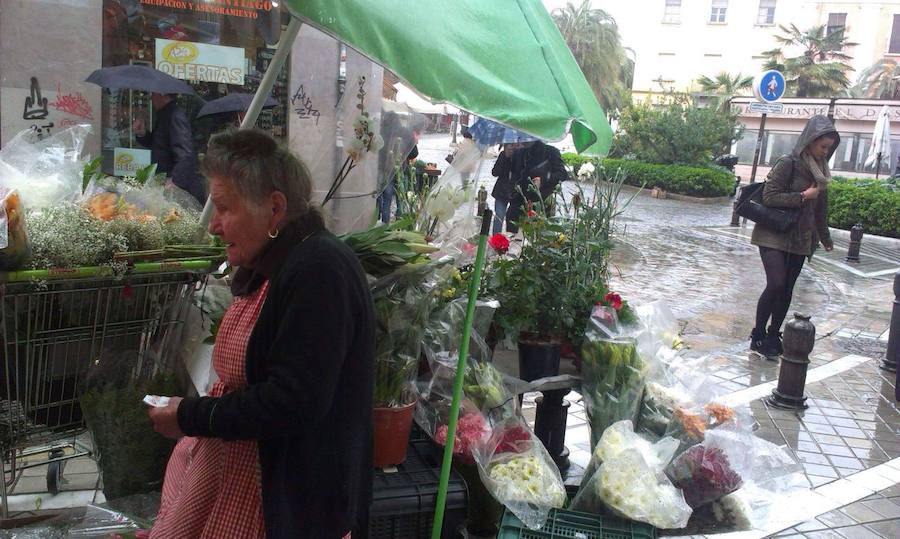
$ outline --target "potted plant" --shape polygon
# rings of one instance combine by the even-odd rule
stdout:
[[[575,350],[579,349],[592,307],[597,303],[611,304],[614,297],[608,294],[608,262],[613,221],[622,211],[618,198],[624,178],[620,172],[610,176],[602,168],[577,186],[577,192],[569,200],[557,193],[559,211],[557,216],[548,215],[539,207],[531,207],[520,225],[524,238],[520,255],[513,257],[501,257],[495,260],[489,269],[487,280],[490,295],[500,301],[500,307],[495,317],[497,334],[500,338],[517,339],[521,379],[530,380],[558,374],[561,343],[570,343]],[[625,305],[618,299],[619,309]]]
[[[436,264],[407,265],[371,285],[376,317],[376,348],[373,403],[374,445],[374,463],[376,467],[394,466],[404,461],[411,428],[416,399],[413,389],[413,382],[417,373],[425,326],[436,299],[430,279]]]

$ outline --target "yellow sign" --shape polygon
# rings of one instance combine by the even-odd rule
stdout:
[[[193,62],[197,58],[199,54],[197,47],[192,43],[178,41],[167,45],[163,48],[162,55],[165,61],[175,64],[185,64]]]
[[[244,86],[247,62],[243,48],[231,47],[156,38],[156,69],[181,80],[212,82]]]

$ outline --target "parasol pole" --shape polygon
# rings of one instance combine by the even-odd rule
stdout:
[[[449,414],[447,438],[445,443],[431,539],[441,539],[441,534],[454,446],[460,405],[462,397],[462,389],[476,304],[480,285],[482,269],[484,264],[487,240],[492,219],[492,212],[486,208],[483,214],[475,262],[468,293],[468,300],[454,381],[452,402]]]
[[[270,63],[265,72],[258,88],[240,126],[241,129],[253,128],[273,87],[275,82],[285,63],[302,25],[302,20],[292,16],[289,24],[276,45],[276,50]],[[207,198],[199,221],[200,235],[204,234],[212,214],[212,202]]]

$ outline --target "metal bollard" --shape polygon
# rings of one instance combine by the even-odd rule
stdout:
[[[807,371],[810,362],[809,355],[813,350],[815,342],[815,327],[810,321],[811,317],[800,313],[795,313],[794,318],[786,325],[784,333],[784,353],[781,361],[777,387],[767,399],[768,404],[778,408],[798,410],[807,408],[806,401],[804,394]]]
[[[487,192],[484,186],[485,185],[481,185],[477,194],[477,215],[482,216],[487,206]]]
[[[900,360],[900,270],[895,275],[893,288],[894,294],[893,306],[889,331],[888,346],[885,360],[881,364],[882,369],[892,372],[896,372],[898,364]],[[897,392],[900,396],[900,387],[898,387]]]
[[[860,224],[856,224],[851,228],[850,235],[850,242],[848,252],[846,259],[848,262],[859,263],[860,261],[860,254],[861,242],[863,237],[864,227]]]

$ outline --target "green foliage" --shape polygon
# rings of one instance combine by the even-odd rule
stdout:
[[[774,36],[780,47],[762,53],[767,60],[763,69],[780,71],[784,74],[787,85],[785,95],[795,97],[830,97],[843,94],[851,84],[847,76],[852,70],[851,64],[852,56],[845,53],[845,49],[858,44],[847,41],[844,29],[828,31],[826,25],[815,26],[805,31],[801,31],[792,23],[789,27],[779,25],[780,33]],[[791,57],[789,49],[799,53]]]
[[[643,103],[634,104],[623,110],[620,118],[619,129],[613,142],[612,157],[632,156],[640,161],[659,164],[676,164],[704,166],[710,163],[714,156],[725,152],[741,134],[737,115],[727,111],[719,112],[714,109],[695,107],[688,97],[673,94],[670,103],[660,108]]]
[[[611,176],[594,174],[592,194],[581,191],[575,194],[570,206],[561,200],[558,215],[551,217],[539,211],[520,224],[526,240],[518,257],[501,257],[493,261],[487,272],[485,295],[500,300],[500,307],[495,316],[498,337],[516,338],[520,333],[534,334],[539,340],[559,340],[565,338],[578,349],[582,340],[591,309],[597,302],[603,302],[608,289],[608,263],[614,219],[623,211],[625,205],[618,200],[624,178],[621,172]]]
[[[555,22],[601,106],[612,118],[628,101],[634,70],[634,62],[627,54],[628,49],[623,46],[616,21],[603,9],[592,9],[590,0],[583,0],[578,6],[568,3],[565,8],[556,9],[551,13]]]
[[[179,393],[178,385],[172,378],[159,376],[148,381],[121,384],[112,382],[94,387],[83,394],[80,403],[88,427],[91,431],[95,446],[100,456],[99,465],[103,475],[104,494],[109,499],[115,499],[134,494],[150,492],[161,488],[166,462],[175,442],[161,436],[154,431],[142,399],[146,394],[171,395]]]
[[[668,192],[700,197],[712,197],[727,196],[731,194],[734,182],[733,174],[724,168],[715,166],[695,167],[676,165],[656,165],[637,161],[611,158],[600,160],[593,159],[573,153],[564,153],[562,156],[565,163],[573,169],[573,174],[577,175],[578,171],[583,163],[590,162],[609,171],[621,170],[624,176],[624,184],[651,189],[657,187]]]
[[[683,166],[679,165],[657,165],[640,162],[617,159],[606,159],[601,162],[603,167],[612,170],[621,169],[625,175],[627,185],[642,186],[649,189],[656,187],[668,192],[699,197],[717,197],[731,195],[734,183],[734,175],[720,168]]]
[[[722,71],[713,78],[703,76],[696,81],[703,91],[714,94],[714,104],[717,109],[724,113],[728,112],[730,102],[733,97],[743,90],[749,89],[752,85],[753,77],[749,76],[745,76],[740,72],[734,75]]]
[[[873,99],[900,99],[900,64],[894,59],[884,58],[861,72],[856,85],[851,90],[851,96],[856,97],[861,97]]]
[[[857,223],[862,224],[866,233],[889,237],[900,238],[900,191],[896,186],[884,181],[835,177],[828,187],[828,217],[829,225],[838,228],[848,230]]]
[[[101,169],[102,160],[102,156],[100,156],[87,163],[83,169],[82,174],[82,193],[84,193],[92,180],[98,179],[104,176]]]

